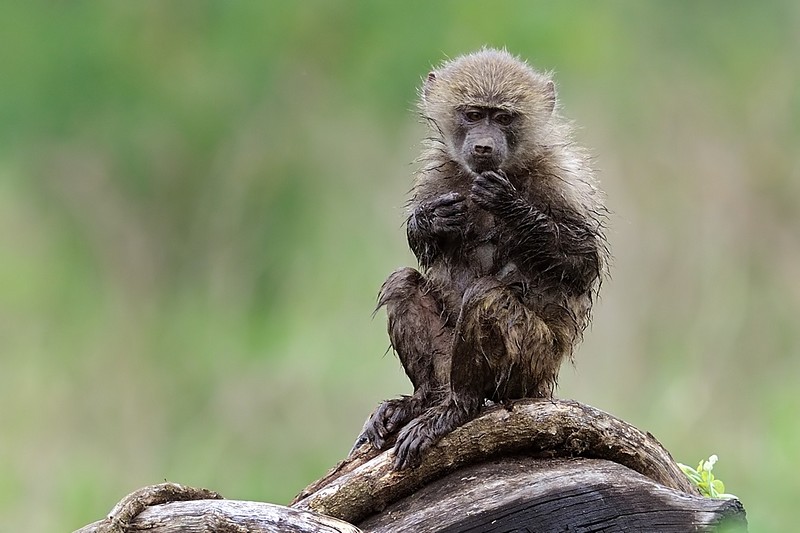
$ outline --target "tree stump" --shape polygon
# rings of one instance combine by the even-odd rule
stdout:
[[[746,532],[745,510],[737,499],[702,498],[665,449],[650,435],[600,410],[570,400],[521,400],[508,407],[487,408],[479,417],[452,432],[429,451],[418,469],[393,472],[391,451],[378,452],[366,444],[300,493],[288,508],[264,503],[214,499],[214,492],[168,484],[141,489],[122,500],[106,519],[87,526],[77,532],[119,532],[145,528],[152,533],[180,531],[286,531],[375,532],[406,531],[430,532],[487,531],[715,531],[722,523]]]

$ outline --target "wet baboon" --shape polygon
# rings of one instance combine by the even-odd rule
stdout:
[[[368,420],[361,437],[380,449],[385,447],[388,437],[397,431],[395,468],[416,467],[423,452],[446,434],[476,415],[486,399],[501,402],[519,398],[552,396],[562,360],[569,359],[590,319],[591,307],[605,269],[607,254],[603,230],[606,211],[585,152],[573,143],[569,124],[557,114],[555,87],[551,79],[505,51],[487,49],[447,62],[427,76],[421,91],[420,109],[432,132],[420,159],[421,167],[414,184],[407,223],[408,242],[422,269],[403,268],[392,273],[381,288],[378,305],[387,307],[389,339],[415,389],[412,396],[385,401]]]

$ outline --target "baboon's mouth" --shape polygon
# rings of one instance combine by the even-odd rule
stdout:
[[[484,172],[490,170],[497,170],[500,165],[500,161],[493,157],[489,156],[479,156],[473,155],[468,162],[470,169],[477,173]]]

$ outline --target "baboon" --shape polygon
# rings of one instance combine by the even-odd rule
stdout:
[[[361,438],[381,450],[397,431],[395,469],[417,467],[423,453],[443,436],[476,415],[486,400],[504,403],[526,397],[552,397],[562,361],[570,358],[590,319],[591,308],[605,272],[608,254],[604,232],[606,211],[585,151],[573,143],[570,125],[558,114],[554,81],[504,50],[484,49],[442,64],[427,76],[420,91],[420,110],[430,129],[412,191],[406,228],[409,245],[422,268],[401,268],[390,275],[379,292],[378,307],[387,307],[389,339],[415,389],[413,395],[383,402],[366,423]]]

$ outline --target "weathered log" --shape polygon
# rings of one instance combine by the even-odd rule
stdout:
[[[619,464],[599,459],[541,459],[522,456],[510,458],[505,457],[460,469],[422,488],[410,496],[390,505],[381,512],[358,524],[365,533],[394,533],[404,531],[420,533],[447,532],[567,531],[636,531],[659,532],[714,531],[721,525],[745,528],[744,511],[739,500],[710,499],[667,488]]]
[[[601,410],[570,400],[522,400],[514,403],[510,409],[500,406],[488,409],[479,417],[452,432],[428,452],[418,469],[397,472],[392,469],[393,457],[389,451],[369,459],[369,454],[356,456],[353,461],[357,466],[346,463],[338,465],[319,482],[313,483],[313,490],[305,490],[291,505],[296,508],[306,509],[356,523],[370,515],[381,511],[388,505],[412,493],[420,487],[460,467],[502,455],[526,453],[542,457],[572,457],[577,456],[606,459],[623,465],[665,486],[684,493],[698,495],[697,491],[669,454],[654,437]]]

